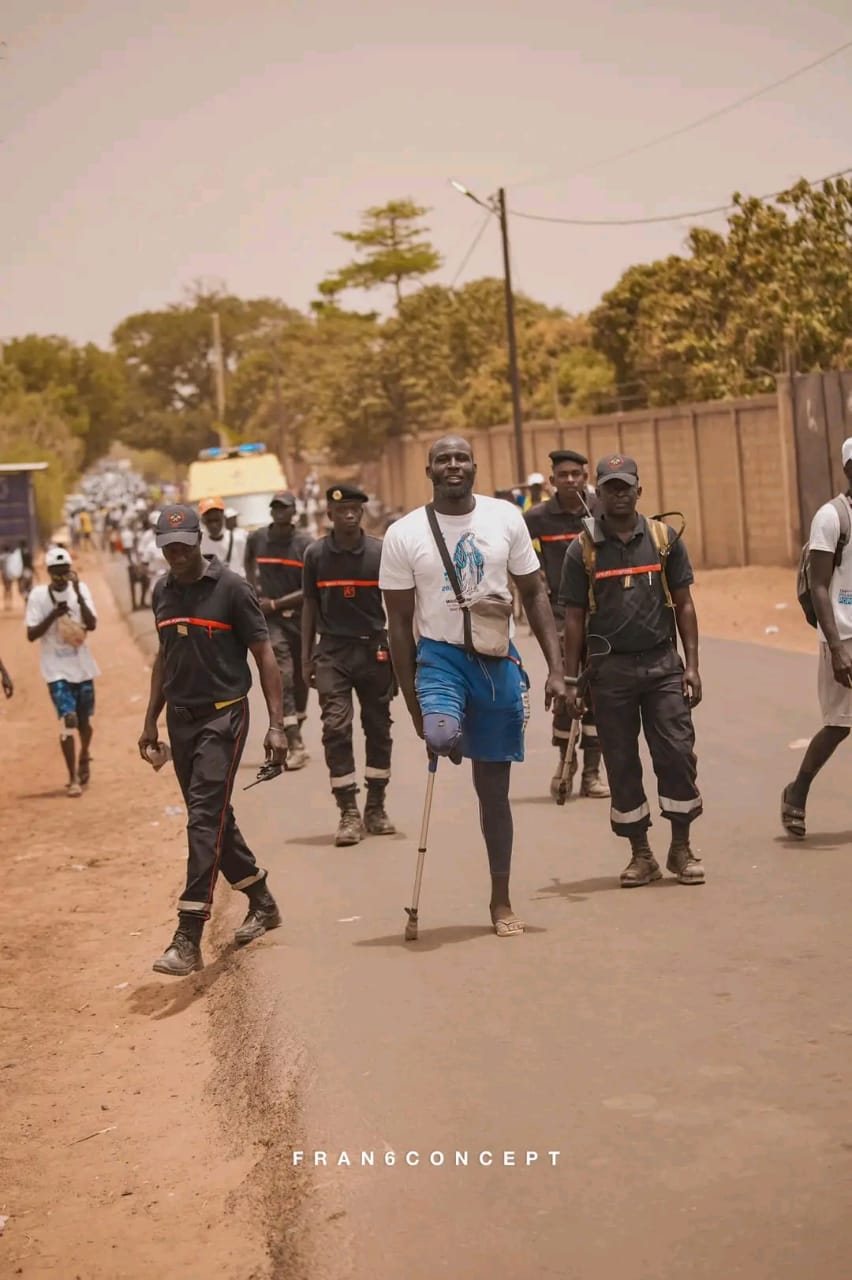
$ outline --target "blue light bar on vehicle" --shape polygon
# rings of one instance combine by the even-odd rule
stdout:
[[[199,460],[210,460],[237,457],[241,455],[256,455],[266,453],[266,447],[265,443],[248,443],[230,447],[213,447],[202,450],[198,456]]]

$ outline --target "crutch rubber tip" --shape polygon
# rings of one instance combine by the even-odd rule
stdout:
[[[406,941],[413,941],[418,939],[418,921],[417,916],[418,914],[416,909],[406,908],[407,915],[409,917],[405,927],[405,932],[404,936]]]

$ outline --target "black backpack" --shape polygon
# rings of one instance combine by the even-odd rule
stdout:
[[[811,627],[817,628],[817,619],[811,596],[810,569],[809,557],[810,548],[809,542],[804,545],[801,553],[797,576],[797,598],[806,620]],[[840,532],[834,556],[834,569],[839,566],[845,546],[849,541],[852,530],[852,520],[846,496],[841,494],[834,498],[831,503],[837,510],[840,524]]]

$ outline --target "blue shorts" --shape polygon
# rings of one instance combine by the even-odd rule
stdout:
[[[529,713],[528,680],[515,647],[511,647],[511,659],[480,658],[467,654],[461,647],[421,637],[417,649],[416,691],[422,714],[443,714],[456,718],[462,725],[461,751],[464,756],[474,760],[493,762],[521,762],[524,758],[524,732]]]
[[[64,719],[67,715],[76,714],[80,721],[91,719],[95,710],[95,701],[94,682],[90,680],[74,683],[61,679],[48,683],[48,689],[59,718]]]

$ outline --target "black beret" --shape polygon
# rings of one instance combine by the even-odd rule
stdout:
[[[588,459],[580,453],[572,450],[555,450],[547,454],[555,466],[562,462],[570,461],[575,462],[584,466],[588,464]]]
[[[350,484],[341,483],[329,487],[326,492],[326,498],[329,505],[334,505],[338,503],[349,501],[356,501],[365,502],[369,501],[369,496],[355,486]]]

